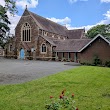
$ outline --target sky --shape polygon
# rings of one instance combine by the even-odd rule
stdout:
[[[27,5],[28,10],[39,15],[44,17],[55,22],[65,26],[70,30],[80,28],[85,28],[86,31],[90,29],[90,28],[99,24],[110,24],[110,0],[14,0],[16,1],[16,5],[18,12],[19,13],[16,13],[14,17],[9,14],[9,11],[8,13],[9,19],[11,22],[10,29],[11,27],[11,33],[14,34],[14,30],[22,15]],[[3,5],[4,7],[4,0],[0,0],[0,5]]]

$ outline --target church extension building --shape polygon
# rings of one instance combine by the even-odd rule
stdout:
[[[110,42],[101,35],[98,35],[92,39],[90,39],[86,38],[85,33],[85,29],[82,29],[68,30],[66,27],[51,21],[36,14],[31,12],[27,9],[26,8],[22,16],[15,29],[15,36],[13,40],[12,39],[8,46],[7,47],[6,55],[9,56],[14,56],[18,58],[19,59],[32,59],[49,60],[68,61],[81,62],[86,62],[90,63],[92,62],[95,55],[96,55],[104,62],[108,60],[110,60]]]

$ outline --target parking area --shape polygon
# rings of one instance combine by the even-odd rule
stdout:
[[[47,75],[53,74],[66,70],[77,67],[78,66],[68,65],[64,65],[67,63],[63,62],[59,62],[47,61],[41,61],[25,60],[20,60],[10,59],[6,59],[0,58],[0,84],[14,84],[21,83],[29,81],[42,77],[49,76]]]

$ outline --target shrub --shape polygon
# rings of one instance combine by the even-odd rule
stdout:
[[[110,61],[106,61],[105,64],[105,66],[110,67]]]
[[[46,104],[45,107],[46,110],[78,110],[77,106],[76,108],[75,105],[74,94],[72,94],[69,98],[66,94],[65,96],[65,91],[64,89],[61,93],[61,95],[60,95],[58,100],[55,100],[53,96],[50,96],[51,103],[50,104]]]
[[[97,66],[98,65],[102,65],[102,62],[98,56],[95,56],[93,60],[93,65]]]

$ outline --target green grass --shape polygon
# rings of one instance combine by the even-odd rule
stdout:
[[[78,105],[79,110],[110,110],[110,68],[97,67],[87,66],[82,66],[77,68],[62,72],[46,77],[40,79],[25,83],[21,84],[11,85],[0,85],[0,110],[45,110],[45,108],[44,108],[46,100],[49,100],[49,98],[51,95],[57,98],[58,98],[62,90],[65,89],[70,92],[70,94],[74,93],[75,95],[75,99],[77,107]]]

